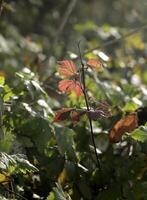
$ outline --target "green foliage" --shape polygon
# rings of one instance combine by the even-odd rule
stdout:
[[[17,154],[13,155],[9,155],[5,153],[1,153],[1,158],[0,169],[3,171],[5,171],[11,174],[15,173],[19,173],[22,172],[20,173],[33,172],[38,171],[38,169],[34,166],[27,160],[24,157],[24,155]]]
[[[145,22],[147,17],[145,0],[126,1],[122,0],[114,1],[103,0],[95,1],[76,1],[75,5],[71,7],[70,1],[65,0],[61,1],[35,0],[22,1],[16,0],[4,1],[3,8],[0,17],[0,140],[0,199],[21,199],[72,200],[105,200],[109,199],[116,200],[146,200],[147,192],[147,169],[146,165],[147,143],[147,113],[145,109],[141,115],[139,109],[147,108],[147,74],[146,65],[147,39],[145,27],[139,29],[132,34],[128,34],[137,27],[141,27]],[[94,138],[102,170],[97,167],[87,116],[82,116],[76,124],[66,121],[60,124],[54,123],[55,111],[64,107],[79,108],[85,108],[85,103],[82,97],[78,97],[73,93],[66,96],[59,92],[57,86],[60,79],[56,60],[73,59],[79,70],[80,66],[79,53],[77,46],[79,39],[84,62],[92,58],[99,58],[103,64],[103,71],[98,73],[86,68],[86,82],[88,95],[92,100],[92,105],[98,107],[101,101],[109,103],[112,116],[106,119],[101,119],[93,121]],[[119,119],[133,112],[137,112],[138,127],[130,133],[126,132],[118,143],[109,143],[109,131]]]
[[[131,137],[136,140],[142,142],[146,142],[147,140],[147,126],[140,126],[139,128],[132,132]]]

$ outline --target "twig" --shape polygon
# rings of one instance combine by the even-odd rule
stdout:
[[[0,0],[0,15],[1,17],[3,6],[3,1],[5,0]]]
[[[109,41],[95,47],[88,50],[83,53],[83,55],[85,55],[95,50],[104,48],[119,41],[124,40],[133,35],[143,30],[147,29],[147,24],[146,24],[142,26],[131,31],[130,31],[124,35],[121,36],[121,37],[113,39]],[[77,56],[75,60],[76,60],[81,56]]]
[[[70,2],[64,15],[62,21],[60,25],[57,33],[55,39],[55,44],[57,42],[59,38],[62,33],[65,26],[69,18],[69,17],[73,10],[76,4],[77,0],[71,0],[71,2]]]
[[[5,187],[4,185],[0,184],[1,187],[7,191],[25,200],[29,200],[28,199],[17,193]]]
[[[85,77],[84,64],[82,60],[82,55],[80,49],[80,41],[78,44],[79,52],[79,54],[81,62],[82,78],[81,77],[82,82],[83,88],[82,88],[84,96],[87,109],[87,111],[91,111],[90,110],[87,94],[86,89]],[[92,141],[94,148],[96,158],[97,162],[97,166],[100,170],[102,173],[102,170],[99,158],[97,153],[96,146],[94,138],[94,134],[93,130],[92,121],[90,117],[88,117],[89,121],[91,135]]]

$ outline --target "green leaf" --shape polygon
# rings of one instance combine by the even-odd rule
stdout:
[[[18,154],[17,154],[12,156],[15,160],[17,164],[16,172],[17,171],[24,173],[29,172],[35,172],[39,170],[26,159],[22,157],[24,157],[24,155]]]
[[[8,132],[6,134],[5,133],[3,137],[0,141],[0,151],[3,152],[4,151],[5,152],[9,152],[10,151],[13,144],[13,143],[15,136]]]
[[[71,200],[71,197],[67,194],[65,195],[63,191],[62,186],[58,183],[56,183],[56,186],[58,186],[53,188],[53,189],[55,197],[55,200]]]
[[[0,76],[0,87],[3,87],[5,83],[5,77],[4,76]]]
[[[40,117],[33,118],[32,116],[31,120],[29,120],[22,126],[20,131],[21,131],[20,135],[30,138],[32,143],[34,143],[37,149],[40,153],[43,153],[48,146],[49,143],[51,138],[52,138],[52,129],[48,121]]]
[[[50,193],[46,200],[55,200],[55,197],[53,192],[50,192]]]
[[[0,200],[8,200],[10,199],[3,197],[5,196],[0,195]]]
[[[135,110],[139,107],[136,103],[131,100],[129,100],[125,105],[123,109],[125,111],[129,111],[130,112]]]
[[[32,85],[37,89],[35,90],[42,92],[43,94],[47,94],[46,93],[42,88],[38,82],[34,80],[31,81]]]
[[[35,172],[39,170],[27,160],[23,154],[19,154],[9,155],[5,153],[1,153],[0,156],[0,169],[6,171],[10,173],[18,173]]]
[[[140,126],[140,127],[134,130],[130,136],[135,140],[142,142],[146,142],[147,140],[147,126]]]
[[[55,200],[67,200],[62,189],[61,185],[57,183],[56,182],[57,187],[53,188],[54,193],[55,197]]]
[[[91,190],[86,180],[82,180],[78,182],[78,185],[79,189],[83,196],[84,197],[88,200],[91,200],[92,199],[92,195]]]
[[[100,134],[99,133],[96,139],[96,143],[97,147],[101,152],[105,152],[107,149],[109,145],[109,141],[107,135],[104,133]]]
[[[74,160],[76,159],[76,157],[74,149],[74,144],[73,137],[74,133],[71,129],[60,127],[56,127],[55,129],[55,133],[58,146],[59,150],[61,153],[62,154],[64,155],[65,154],[67,155],[69,159]]]
[[[4,88],[5,94],[3,100],[4,98],[4,102],[9,101],[11,97],[12,98],[14,95],[14,94],[11,89],[8,85],[5,85]]]

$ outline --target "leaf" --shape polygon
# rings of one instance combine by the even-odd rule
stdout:
[[[13,145],[13,140],[14,142],[15,136],[14,135],[7,131],[7,133],[5,133],[3,137],[0,141],[0,151],[3,152],[9,152],[11,149]]]
[[[38,82],[34,80],[31,81],[31,82],[33,86],[34,86],[36,90],[42,92],[43,94],[47,94],[46,93],[42,88]]]
[[[59,122],[69,119],[70,114],[71,110],[74,110],[71,108],[63,108],[59,110],[58,110],[55,115],[54,122]]]
[[[1,151],[0,156],[0,169],[4,171],[8,171],[10,166],[11,165],[15,165],[16,163],[16,161],[11,157],[13,156],[8,155],[8,154],[3,152],[3,154]]]
[[[66,60],[62,61],[58,61],[59,67],[58,71],[60,75],[65,77],[74,76],[78,73],[77,72],[76,66],[73,61],[69,60]]]
[[[81,96],[83,92],[82,91],[81,86],[79,81],[69,80],[61,80],[58,85],[59,90],[66,93],[73,91],[75,92],[77,96]]]
[[[123,110],[127,112],[128,110],[130,112],[135,110],[139,107],[136,103],[132,101],[132,99],[128,101],[127,102],[124,107]]]
[[[0,169],[6,171],[10,173],[10,174],[13,173],[22,172],[20,173],[35,172],[39,170],[27,160],[23,154],[19,154],[9,155],[5,153],[1,153],[0,158],[1,158],[0,161]]]
[[[129,133],[133,131],[138,125],[138,120],[137,113],[132,113],[130,114],[124,118],[121,119],[116,122],[112,128],[109,133],[109,137],[110,141],[111,142],[113,143],[118,142],[120,141],[123,134],[127,132]]]
[[[11,98],[15,96],[12,90],[8,85],[4,85],[4,90],[5,94],[3,98],[4,102],[6,102],[10,100]]]
[[[84,114],[86,114],[86,110],[70,108],[63,108],[59,110],[58,110],[55,115],[54,122],[61,122],[67,120],[73,122],[75,124],[79,121],[81,116]]]
[[[30,163],[27,159],[23,158],[24,156],[20,154],[17,154],[12,156],[15,160],[17,163],[17,169],[18,171],[23,173],[30,172],[37,172],[38,170],[35,166]]]
[[[135,129],[131,135],[131,137],[135,140],[142,142],[143,142],[147,141],[147,126],[142,126],[137,129]]]
[[[68,158],[73,161],[77,160],[76,159],[75,148],[74,150],[75,144],[73,139],[74,133],[71,129],[65,128],[60,129],[62,128],[60,127],[55,127],[55,135],[58,147],[61,154],[61,155],[65,155],[66,153],[67,158]]]
[[[35,145],[35,146],[40,153],[43,153],[47,147],[50,140],[52,136],[52,128],[51,128],[49,123],[48,120],[46,120],[40,117],[35,117],[37,118],[32,118],[32,120],[30,120],[24,124],[21,128],[21,134],[24,136],[31,138],[31,140]],[[31,132],[31,136],[30,134]]]
[[[82,193],[83,197],[87,199],[87,200],[91,200],[92,198],[92,192],[89,185],[88,186],[89,183],[85,180],[80,180],[79,182],[78,180],[78,184],[77,182],[80,192]]]
[[[143,50],[145,47],[145,45],[141,37],[141,34],[139,33],[135,33],[137,34],[132,35],[129,37],[128,37],[126,41],[127,43],[126,42],[127,47],[131,48],[140,49],[138,50]]]
[[[58,183],[56,183],[56,187],[53,188],[54,193],[55,197],[55,200],[71,200],[71,198],[67,193],[65,197],[65,195],[61,185]],[[66,197],[67,195],[67,199]]]
[[[9,179],[9,178],[6,174],[0,173],[0,184],[4,184],[8,183]]]
[[[100,135],[99,133],[96,139],[97,149],[98,149],[102,152],[104,152],[108,149],[109,145],[109,140],[107,136],[108,135],[104,133],[100,133]]]
[[[0,76],[0,87],[2,87],[5,83],[5,77],[4,76]]]
[[[101,63],[99,59],[89,59],[87,62],[87,66],[93,69],[95,69],[99,71],[103,69],[102,63]]]
[[[48,200],[55,200],[55,197],[53,192],[50,192],[47,198],[45,199]]]
[[[72,121],[75,126],[78,121],[79,123],[80,117],[81,115],[85,114],[85,111],[80,111],[75,110],[71,111],[70,115],[71,121]]]
[[[96,109],[98,110],[91,110],[87,111],[87,116],[93,120],[97,120],[97,119],[110,116],[111,115],[106,112],[100,109]]]

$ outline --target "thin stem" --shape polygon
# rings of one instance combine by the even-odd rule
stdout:
[[[59,40],[60,36],[62,33],[64,29],[64,28],[66,25],[72,12],[76,5],[77,1],[78,0],[71,0],[69,3],[69,4],[66,10],[62,20],[60,23],[60,25],[58,29],[58,31],[55,38],[55,42],[57,42]]]
[[[0,17],[2,12],[3,6],[3,0],[0,0]]]
[[[25,200],[29,200],[28,199],[17,193],[5,187],[4,185],[0,184],[1,187],[7,191]]]
[[[135,34],[147,29],[147,23],[139,27],[128,32],[124,35],[120,36],[119,38],[115,38],[109,41],[105,42],[102,44],[88,50],[83,53],[83,55],[85,55],[93,51],[99,49],[97,50],[102,50],[102,49],[111,45],[115,43],[120,41],[125,40],[129,37]],[[80,56],[78,56],[74,59],[72,60],[77,60]]]
[[[85,101],[87,109],[87,111],[91,111],[90,110],[87,94],[86,89],[85,77],[84,64],[82,60],[82,55],[80,49],[79,43],[80,44],[79,42],[78,44],[79,52],[80,56],[81,64],[82,69],[81,67],[82,77],[82,79],[81,77],[83,88],[82,87],[83,92]],[[94,148],[96,158],[97,162],[97,166],[100,170],[102,173],[102,170],[100,162],[96,148],[95,140],[94,139],[94,135],[92,121],[90,117],[88,117],[89,121],[91,135],[92,141]]]

